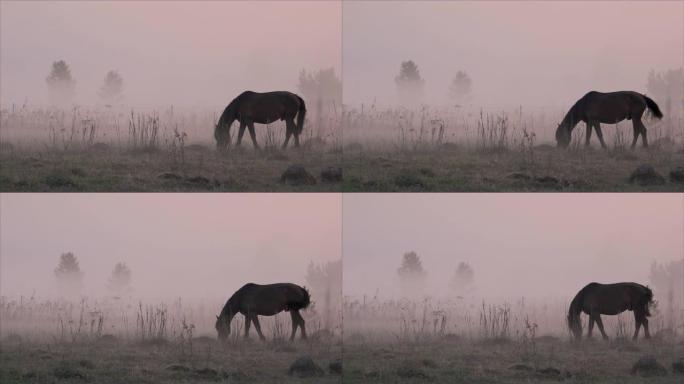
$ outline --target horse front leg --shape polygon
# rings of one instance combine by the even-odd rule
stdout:
[[[245,339],[248,338],[249,334],[251,320],[251,316],[248,315],[250,314],[246,314],[245,317],[245,328],[244,337]]]
[[[260,340],[265,341],[265,339],[266,339],[261,330],[261,329],[257,314],[256,316],[255,314],[252,319],[252,321],[259,336]]]
[[[590,140],[592,133],[592,124],[591,122],[587,122],[586,125],[586,130],[585,145],[587,148],[590,144]]]
[[[608,336],[605,331],[600,315],[597,315],[596,318],[596,322],[599,329],[601,333],[604,340],[608,340]]]
[[[255,149],[260,149],[259,145],[257,143],[254,125],[253,121],[248,124],[249,133]]]
[[[587,338],[589,339],[593,337],[592,336],[595,320],[594,317],[590,315],[589,319],[588,332]]]
[[[239,130],[236,145],[236,147],[239,147],[241,144],[242,139],[245,131],[246,125],[245,123],[241,122],[240,123]]]
[[[594,127],[598,138],[603,149],[607,149],[607,146],[604,140],[600,124],[599,122],[595,122]]]

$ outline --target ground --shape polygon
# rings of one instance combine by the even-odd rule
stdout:
[[[183,158],[177,150],[157,149],[152,151],[119,149],[110,147],[63,151],[11,149],[0,150],[0,192],[36,191],[45,192],[76,191],[85,192],[175,192],[206,191],[210,192],[241,191],[278,192],[341,191],[340,181],[323,180],[321,173],[330,167],[340,168],[341,153],[331,149],[321,150],[299,149],[254,151],[250,148],[221,153],[208,146],[194,146],[184,149]],[[281,175],[291,165],[300,165],[315,178],[315,184],[304,182],[281,182]]]
[[[657,149],[615,150],[588,149],[560,150],[547,145],[538,146],[530,150],[512,150],[488,151],[458,147],[454,145],[445,145],[437,149],[410,151],[388,150],[345,150],[343,154],[344,192],[418,192],[422,191],[445,192],[532,192],[536,191],[593,192],[645,192],[684,191],[684,182],[671,179],[670,173],[678,167],[684,167],[684,150],[661,150]],[[662,178],[662,183],[656,182],[646,185],[630,181],[631,174],[642,164],[649,164]]]
[[[3,342],[0,357],[0,382],[5,384],[18,383],[90,382],[95,383],[194,383],[213,382],[248,383],[338,383],[341,379],[341,374],[330,372],[329,363],[340,361],[341,351],[339,344],[316,342],[266,342],[252,341],[224,344],[208,338],[194,340],[191,351],[188,343],[157,341],[124,341],[102,338],[89,342],[43,342]],[[289,374],[290,365],[301,356],[310,356],[322,370],[322,374],[305,377]]]
[[[534,344],[509,341],[464,340],[447,337],[429,342],[345,342],[343,383],[527,383],[531,382],[606,383],[682,383],[684,373],[673,373],[672,362],[684,357],[684,341],[677,344],[658,342],[605,342],[597,340],[587,341],[580,344],[552,337],[540,337]],[[665,376],[645,377],[631,374],[633,364],[643,355],[653,355],[667,371]]]

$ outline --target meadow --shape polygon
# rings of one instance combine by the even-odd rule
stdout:
[[[254,150],[247,134],[240,148],[233,147],[225,152],[216,151],[213,136],[216,111],[168,108],[142,111],[108,107],[61,110],[11,106],[0,110],[0,190],[5,192],[22,191],[162,191],[365,192],[437,192],[574,191],[657,192],[684,191],[684,117],[675,114],[660,121],[647,120],[650,147],[631,150],[631,122],[622,122],[616,126],[604,125],[603,130],[610,148],[601,150],[594,134],[592,147],[584,147],[584,126],[582,122],[573,132],[573,142],[568,150],[555,148],[554,131],[564,111],[543,109],[490,112],[472,107],[454,108],[423,107],[418,109],[369,107],[349,108],[342,112],[334,111],[321,118],[307,117],[301,148],[280,149],[285,134],[282,122],[257,127],[257,139],[263,149]],[[232,127],[233,143],[237,129]]]
[[[341,189],[341,152],[335,119],[318,119],[304,131],[301,148],[280,149],[284,136],[284,124],[280,122],[257,128],[257,139],[262,149],[254,150],[247,134],[240,148],[232,147],[226,152],[217,152],[212,132],[217,118],[212,111],[166,108],[159,110],[132,110],[120,107],[74,108],[70,110],[44,109],[13,105],[0,110],[0,190],[4,192],[19,191],[109,191],[113,192],[174,191],[261,191],[265,192],[334,191]],[[287,177],[282,175],[292,166],[302,167],[306,173]],[[231,131],[235,143],[237,127]]]
[[[446,300],[385,300],[365,297],[360,299],[346,299],[344,309],[344,383],[378,382],[383,383],[423,382],[490,383],[566,382],[577,383],[617,383],[646,382],[671,383],[680,382],[684,373],[684,315],[680,309],[675,312],[656,311],[651,319],[652,339],[632,342],[633,323],[631,313],[603,317],[610,340],[604,342],[596,332],[591,340],[573,341],[565,325],[566,303],[561,300],[546,300],[530,301],[523,299],[493,302],[474,299]]]
[[[339,382],[341,378],[341,345],[338,325],[330,330],[322,328],[322,319],[313,308],[303,312],[310,338],[289,343],[290,318],[286,313],[260,319],[267,341],[259,342],[253,329],[249,339],[243,339],[243,319],[238,315],[233,322],[233,332],[227,342],[219,342],[213,329],[218,303],[187,303],[179,299],[169,302],[158,300],[146,302],[120,298],[86,299],[80,301],[48,300],[3,297],[0,303],[0,317],[2,324],[0,331],[0,381],[7,383],[99,382],[106,383],[133,382],[157,383],[192,382],[224,382],[239,383],[268,382],[299,383]]]
[[[615,126],[603,124],[604,137],[609,146],[606,150],[600,149],[595,133],[590,147],[584,147],[585,126],[582,122],[575,128],[571,145],[567,151],[555,147],[555,129],[566,111],[555,108],[525,109],[488,111],[474,107],[449,107],[393,108],[371,105],[348,109],[345,113],[342,124],[344,135],[343,160],[345,174],[344,191],[431,191],[440,192],[463,191],[481,192],[534,191],[682,191],[684,167],[684,117],[678,115],[668,116],[662,120],[647,120],[650,147],[644,150],[639,142],[635,150],[630,149],[632,133],[631,121],[624,121]],[[639,166],[646,166],[646,178],[631,177]]]

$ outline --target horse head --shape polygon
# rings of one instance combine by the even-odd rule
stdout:
[[[575,339],[580,340],[582,335],[582,328],[581,321],[579,315],[571,314],[569,314],[567,318],[569,328],[575,338]]]
[[[569,146],[571,139],[571,135],[567,125],[561,124],[558,125],[555,135],[557,143],[557,147],[562,148],[566,148]]]
[[[215,125],[214,135],[216,142],[217,150],[226,150],[230,143],[230,137],[229,126],[227,127],[220,123]]]
[[[218,333],[219,340],[223,340],[227,339],[231,332],[230,327],[230,319],[227,318],[222,315],[216,316],[216,320],[215,327]]]

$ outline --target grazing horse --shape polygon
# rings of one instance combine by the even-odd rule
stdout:
[[[297,327],[301,329],[301,338],[306,340],[305,322],[298,310],[309,307],[310,297],[306,289],[297,285],[289,283],[281,283],[262,285],[248,283],[234,293],[226,303],[216,321],[215,327],[218,333],[219,339],[224,340],[230,335],[230,325],[232,318],[238,313],[245,315],[245,331],[244,338],[248,337],[251,322],[253,323],[261,340],[265,340],[257,316],[272,316],[283,311],[289,311],[292,319],[292,332],[290,340],[294,339]]]
[[[642,94],[631,91],[624,91],[605,93],[591,91],[578,100],[569,110],[556,130],[557,145],[564,148],[569,146],[571,139],[571,132],[580,121],[586,122],[586,140],[585,145],[589,145],[593,126],[603,148],[607,148],[603,138],[600,123],[615,124],[625,119],[633,121],[633,140],[630,148],[635,148],[638,137],[642,135],[642,143],[644,147],[648,147],[646,129],[640,118],[646,109],[650,110],[656,118],[661,119],[663,115],[658,106],[653,100]]]
[[[282,147],[286,148],[291,136],[294,135],[295,147],[299,147],[299,136],[302,132],[306,111],[304,100],[296,94],[285,91],[258,93],[250,91],[245,91],[234,99],[224,110],[215,128],[214,135],[219,150],[227,148],[231,141],[230,134],[230,127],[236,119],[240,124],[236,146],[240,146],[245,129],[247,126],[252,141],[255,148],[259,148],[256,138],[254,123],[269,124],[278,120],[286,120],[286,136]]]
[[[588,337],[591,337],[593,328],[596,323],[604,339],[608,340],[600,315],[616,315],[627,310],[634,311],[635,329],[633,340],[637,339],[640,327],[644,327],[645,338],[650,338],[648,326],[649,307],[653,302],[653,293],[648,287],[632,282],[609,284],[603,284],[592,282],[580,290],[570,304],[567,318],[569,327],[577,340],[581,339],[582,329],[580,318],[581,311],[589,315],[589,322]]]

